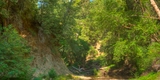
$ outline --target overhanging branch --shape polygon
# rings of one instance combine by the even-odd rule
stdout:
[[[160,19],[160,11],[155,1],[154,0],[150,0],[151,4],[155,10],[157,14],[159,19]]]

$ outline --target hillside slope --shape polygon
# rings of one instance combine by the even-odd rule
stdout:
[[[16,16],[18,17],[14,18],[19,20],[14,20],[15,22],[12,23],[13,27],[15,27],[18,31],[22,37],[26,39],[28,43],[31,47],[31,51],[30,55],[34,57],[34,58],[31,65],[35,70],[35,74],[34,72],[33,76],[37,76],[41,74],[48,74],[48,72],[52,69],[54,69],[57,73],[57,74],[61,75],[66,74],[70,74],[70,72],[64,63],[64,62],[61,58],[61,56],[59,52],[57,50],[56,45],[54,48],[53,44],[47,42],[49,38],[45,38],[47,37],[41,34],[44,34],[39,32],[37,33],[33,31],[34,30],[30,31],[28,31],[32,29],[28,29],[34,26],[28,25],[26,24],[31,24],[32,23],[28,23],[22,19],[23,18]],[[16,22],[18,21],[18,23]]]

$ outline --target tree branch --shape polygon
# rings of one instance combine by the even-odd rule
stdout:
[[[151,4],[155,10],[157,14],[159,19],[160,19],[160,11],[155,1],[154,0],[150,0]]]

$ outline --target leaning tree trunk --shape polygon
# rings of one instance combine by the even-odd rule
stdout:
[[[155,1],[154,0],[150,0],[151,4],[155,10],[157,14],[159,19],[160,19],[160,11]]]

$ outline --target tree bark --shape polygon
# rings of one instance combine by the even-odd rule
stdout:
[[[160,19],[160,11],[155,1],[154,0],[150,0],[151,4],[155,10],[157,14],[159,19]]]

